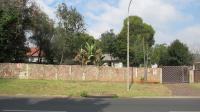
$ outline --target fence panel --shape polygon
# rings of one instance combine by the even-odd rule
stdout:
[[[194,81],[195,83],[199,83],[200,81],[200,70],[194,70]]]
[[[188,83],[189,81],[189,72],[188,67],[184,66],[164,66],[162,69],[162,74],[163,72],[162,77],[163,84],[164,83]]]
[[[72,65],[53,65],[33,64],[29,64],[17,63],[19,64],[13,63],[0,63],[0,78],[13,78],[26,79],[47,80],[73,80],[77,81],[82,80],[90,81],[94,80],[112,82],[126,82],[127,80],[127,68],[123,68],[103,67],[88,66]],[[134,68],[130,67],[130,81],[136,83],[136,82],[140,82],[144,75],[145,68]],[[153,68],[148,68],[147,82],[160,82],[160,73],[161,69],[159,68],[151,69]]]

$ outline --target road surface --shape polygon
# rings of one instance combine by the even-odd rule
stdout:
[[[0,97],[0,111],[3,112],[200,112],[200,99],[196,98],[184,99],[176,98],[178,99],[171,98],[173,99],[165,99],[159,98],[153,99],[146,98],[148,99],[90,99],[68,98],[31,98],[25,97],[21,98],[17,97]]]

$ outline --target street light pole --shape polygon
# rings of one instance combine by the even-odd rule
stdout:
[[[128,8],[128,14],[127,27],[127,91],[131,90],[130,89],[130,78],[129,65],[130,67],[129,60],[129,44],[130,46],[129,39],[129,27],[130,23],[129,22],[130,12],[130,8],[132,1],[133,0],[130,0]]]

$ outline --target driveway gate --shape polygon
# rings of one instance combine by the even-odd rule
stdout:
[[[195,63],[194,77],[194,82],[199,83],[200,81],[200,63]]]
[[[165,83],[189,83],[189,71],[187,66],[164,66],[162,69],[162,82]]]
[[[199,83],[200,81],[200,70],[194,70],[194,82]]]

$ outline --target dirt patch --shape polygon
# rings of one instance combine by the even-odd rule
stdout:
[[[165,84],[165,86],[169,88],[171,91],[173,96],[200,96],[200,90],[195,88],[194,88],[188,84]]]

